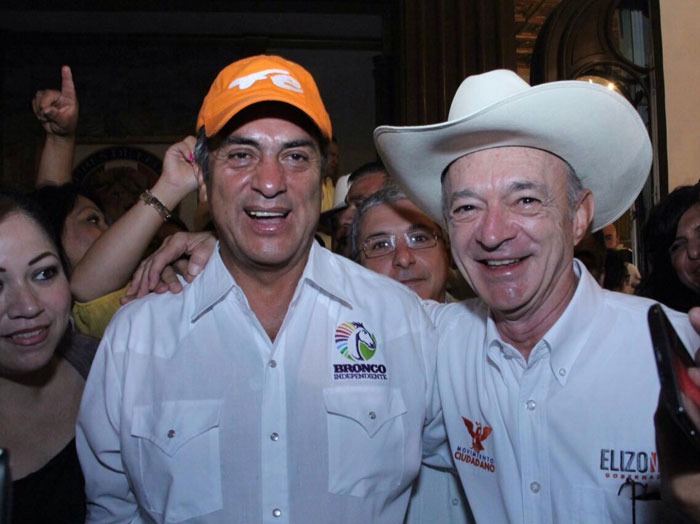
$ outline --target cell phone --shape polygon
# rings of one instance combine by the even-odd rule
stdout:
[[[0,524],[9,524],[11,516],[11,500],[12,490],[9,466],[9,451],[0,447]]]
[[[648,310],[648,321],[661,387],[661,399],[672,418],[697,449],[700,451],[700,432],[688,415],[683,403],[681,392],[700,409],[700,390],[690,379],[687,372],[687,368],[698,366],[693,360],[659,304],[655,304]]]

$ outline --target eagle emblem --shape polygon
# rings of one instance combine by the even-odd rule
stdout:
[[[464,423],[472,439],[471,449],[477,452],[481,452],[484,448],[482,441],[486,440],[491,433],[493,429],[489,426],[482,427],[481,423],[477,422],[475,424],[467,418],[462,417]]]

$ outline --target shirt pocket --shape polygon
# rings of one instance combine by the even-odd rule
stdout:
[[[391,491],[400,485],[404,471],[405,433],[403,415],[407,412],[400,389],[377,386],[340,386],[327,388],[323,392],[327,415],[328,447],[328,488],[331,493],[363,497],[375,491]]]
[[[575,490],[575,512],[571,521],[580,524],[598,524],[602,523],[619,524],[631,524],[633,519],[631,492],[627,486],[619,496],[616,492],[604,490],[594,486],[576,485]],[[635,501],[636,524],[657,524],[661,522],[668,524],[677,522],[671,516],[663,503],[658,500],[640,500]]]
[[[164,522],[178,522],[222,509],[222,499],[219,430],[221,400],[200,400],[196,401],[173,401],[135,407],[130,434],[138,439],[138,466],[148,510],[163,515]]]

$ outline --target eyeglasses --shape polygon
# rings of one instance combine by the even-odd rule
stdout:
[[[362,250],[367,258],[375,258],[390,255],[395,251],[397,243],[397,235],[389,234],[383,234],[369,237],[362,243]],[[437,245],[437,242],[440,237],[432,231],[420,231],[404,232],[403,235],[406,245],[409,249],[416,250],[431,248]]]

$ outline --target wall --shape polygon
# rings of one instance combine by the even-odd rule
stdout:
[[[71,64],[80,101],[79,146],[119,144],[169,144],[192,132],[199,106],[217,72],[233,60],[258,52],[279,53],[302,64],[314,75],[340,143],[340,172],[347,172],[361,164],[377,158],[371,133],[376,125],[373,60],[382,50],[382,17],[376,13],[320,13],[308,12],[258,13],[208,12],[195,10],[187,12],[111,11],[63,11],[34,13],[26,11],[6,11],[0,7],[0,141],[1,156],[0,183],[31,188],[37,155],[44,134],[31,111],[30,101],[38,88],[59,88],[61,64]]]
[[[700,177],[700,36],[698,29],[700,25],[700,0],[660,0],[663,58],[666,110],[669,191],[680,185],[696,183]]]

